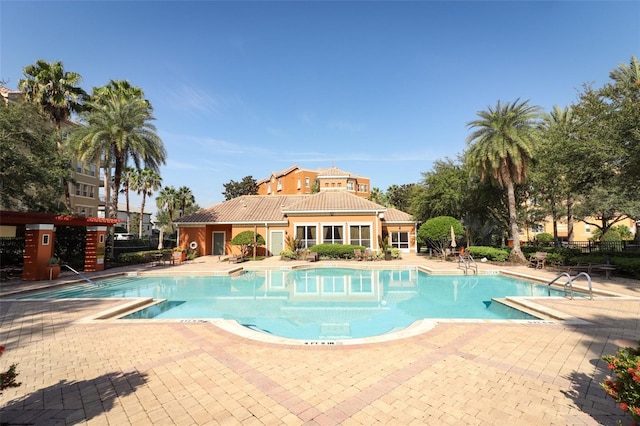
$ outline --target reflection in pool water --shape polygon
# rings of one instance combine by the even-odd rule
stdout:
[[[347,339],[373,336],[404,328],[417,320],[430,318],[505,319],[534,319],[534,317],[491,300],[496,297],[515,296],[547,297],[547,287],[533,282],[496,275],[471,276],[449,275],[430,275],[414,269],[394,270],[371,270],[340,268],[319,268],[313,269],[257,271],[245,272],[236,276],[150,277],[119,278],[101,281],[96,285],[82,285],[40,293],[36,297],[67,298],[152,297],[166,301],[128,316],[127,319],[162,318],[178,318],[182,319],[213,318],[233,319],[251,328],[284,337],[299,339]]]

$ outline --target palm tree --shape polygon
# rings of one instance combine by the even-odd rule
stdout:
[[[635,87],[636,89],[640,89],[640,63],[636,57],[632,55],[629,65],[621,64],[615,69],[610,72],[610,78],[618,84],[628,87]]]
[[[146,201],[146,197],[151,195],[160,188],[162,179],[156,171],[146,168],[138,173],[134,184],[133,189],[136,190],[138,195],[142,194],[141,211],[139,229],[139,238],[142,238],[144,211]]]
[[[165,223],[166,227],[173,233],[173,227],[174,213],[178,204],[178,194],[176,190],[173,186],[169,186],[161,189],[156,199],[156,205],[158,209],[166,211],[167,215],[167,223]]]
[[[145,101],[138,99],[123,99],[115,95],[97,102],[90,103],[91,110],[86,116],[88,125],[75,132],[74,140],[81,153],[84,147],[88,147],[87,152],[94,155],[97,151],[95,147],[102,146],[102,153],[108,153],[112,160],[114,169],[111,185],[112,195],[110,217],[117,217],[118,192],[122,179],[123,169],[131,159],[137,169],[141,169],[143,162],[145,167],[158,172],[159,164],[164,164],[166,156],[166,151],[154,125],[149,122],[154,119],[149,106]]]
[[[183,186],[177,189],[177,196],[179,212],[180,217],[186,214],[186,209],[192,206],[195,202],[195,198],[190,188],[186,187],[187,186]]]
[[[91,98],[94,103],[101,105],[105,105],[108,99],[118,98],[123,100],[138,99],[143,101],[152,109],[150,103],[144,99],[144,92],[140,87],[132,86],[127,80],[111,80],[107,85],[100,87],[94,87]],[[111,174],[113,165],[110,149],[103,149],[102,156],[98,162],[103,164],[103,183],[105,198],[105,206],[109,206],[111,203],[110,191],[111,179]],[[109,213],[112,209],[108,208]]]
[[[554,237],[556,245],[558,244],[557,229],[557,198],[558,192],[566,194],[566,201],[568,230],[567,237],[569,242],[573,241],[573,233],[574,215],[573,210],[574,198],[569,186],[568,179],[569,170],[567,169],[574,151],[570,144],[575,138],[575,128],[577,120],[570,105],[564,108],[554,105],[551,113],[543,114],[541,123],[542,137],[539,146],[538,154],[541,158],[540,167],[544,182],[548,187],[545,192],[549,198],[552,214]]]
[[[60,131],[61,123],[70,118],[72,112],[80,112],[83,108],[83,101],[87,95],[83,89],[77,86],[83,80],[79,73],[64,71],[64,67],[61,61],[51,63],[39,59],[35,64],[29,65],[23,69],[24,79],[19,80],[18,86],[25,94],[26,100],[38,106],[41,112],[48,116],[56,124],[56,130]]]
[[[494,178],[499,187],[507,190],[510,232],[513,243],[513,249],[510,256],[512,261],[525,262],[520,246],[514,185],[525,181],[529,166],[533,159],[533,148],[536,135],[536,123],[539,113],[539,107],[528,105],[528,101],[522,102],[518,99],[514,102],[503,104],[499,100],[495,108],[489,107],[487,111],[481,111],[476,114],[481,118],[467,123],[468,128],[475,130],[466,140],[470,147],[467,153],[467,160],[472,170],[477,170],[483,182],[489,177]]]
[[[121,180],[122,184],[122,189],[119,191],[125,194],[126,210],[127,220],[126,225],[127,233],[131,233],[131,225],[130,198],[129,196],[131,188],[135,185],[138,178],[138,171],[128,166],[123,168]]]
[[[68,120],[73,112],[80,112],[83,108],[83,101],[87,95],[85,91],[77,85],[83,80],[79,73],[65,71],[61,61],[51,63],[39,59],[35,64],[29,65],[23,69],[24,79],[19,80],[18,86],[25,94],[25,99],[29,102],[36,105],[43,114],[53,121],[58,134],[57,145],[59,154],[63,155],[61,125],[64,121]],[[69,178],[62,178],[65,197],[65,202],[67,210],[71,209]]]

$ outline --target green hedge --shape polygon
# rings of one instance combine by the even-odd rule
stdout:
[[[485,246],[470,246],[467,250],[476,261],[485,257],[491,261],[503,262],[508,258],[509,254],[509,250]]]
[[[600,254],[582,254],[584,255],[575,256],[570,259],[570,265],[581,264],[605,264],[609,262],[616,267],[615,275],[636,279],[640,279],[640,259],[636,256],[625,256],[613,255],[609,256]]]
[[[354,258],[354,250],[358,249],[361,250],[364,255],[365,248],[364,246],[354,245],[330,244],[320,244],[312,246],[309,250],[313,252],[317,252],[319,258],[328,258],[337,259]]]
[[[172,251],[170,250],[158,250],[144,251],[124,253],[118,256],[118,262],[126,264],[138,264],[147,263],[152,260],[152,255],[162,253],[169,253]]]

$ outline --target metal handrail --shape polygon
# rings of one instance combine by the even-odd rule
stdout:
[[[85,280],[91,284],[95,284],[95,282],[94,282],[83,274],[74,269],[68,265],[67,264],[63,264],[60,266],[63,266],[75,273],[77,275]]]
[[[462,262],[465,268],[465,274],[468,274],[468,270],[471,266],[469,264],[462,255],[459,255],[458,262],[458,267],[460,267],[460,263]],[[470,254],[466,256],[468,257],[466,258],[470,259],[473,263],[475,271],[475,275],[478,275],[478,268],[477,264],[471,255]]]
[[[572,300],[574,295],[573,294],[573,281],[581,276],[585,276],[587,278],[588,282],[589,291],[590,299],[593,300],[592,291],[592,284],[590,275],[585,272],[581,272],[574,277],[571,277],[569,273],[565,272],[561,272],[558,276],[548,283],[548,296],[550,296],[550,286],[563,276],[567,276],[567,282],[563,286],[566,295],[566,289],[568,285],[570,292],[570,299]]]
[[[591,278],[589,274],[585,272],[581,272],[575,276],[571,281],[573,282],[573,281],[581,276],[585,276],[587,278],[588,282],[588,286],[589,290],[590,300],[593,300],[592,289],[592,283]]]

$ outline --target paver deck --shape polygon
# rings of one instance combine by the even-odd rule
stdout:
[[[303,425],[368,425],[373,424],[426,425],[613,425],[620,420],[627,425],[630,421],[599,386],[609,372],[600,356],[613,353],[621,346],[634,345],[639,338],[640,282],[618,278],[607,280],[597,277],[593,287],[631,296],[623,298],[597,297],[593,300],[550,299],[539,303],[587,321],[582,323],[441,322],[425,333],[392,341],[340,346],[290,346],[245,339],[207,322],[154,322],[78,321],[120,304],[112,300],[17,301],[0,298],[0,343],[8,348],[0,360],[0,372],[17,362],[21,387],[5,390],[0,399],[0,423],[19,424],[174,425]],[[210,256],[175,266],[142,266],[143,272],[220,271],[236,267]],[[453,264],[414,255],[389,265],[425,265],[435,271],[450,271]],[[558,274],[548,271],[480,264],[480,269],[504,269],[551,279]],[[261,262],[248,262],[241,266],[293,266],[288,262],[271,259]],[[44,283],[20,283],[1,286],[5,295],[18,288],[33,287]]]

